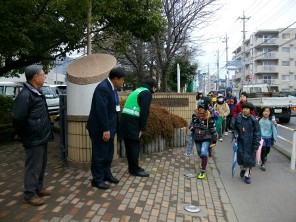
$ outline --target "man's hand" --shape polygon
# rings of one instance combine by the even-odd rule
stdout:
[[[141,137],[142,133],[142,131],[140,131],[139,134],[139,139]]]
[[[103,131],[103,136],[102,140],[106,142],[109,141],[110,137],[110,131],[105,131],[104,133]]]

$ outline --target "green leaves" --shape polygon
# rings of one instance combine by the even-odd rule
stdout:
[[[7,76],[22,70],[24,66],[34,63],[41,63],[47,66],[51,64],[57,56],[63,57],[69,52],[85,47],[86,41],[87,11],[91,5],[92,11],[92,27],[93,36],[102,34],[102,31],[108,31],[120,34],[128,33],[132,36],[147,40],[151,38],[154,34],[160,33],[163,27],[163,20],[160,13],[161,5],[160,0],[88,0],[0,0],[0,14],[1,18],[0,25],[0,76],[6,75]]]

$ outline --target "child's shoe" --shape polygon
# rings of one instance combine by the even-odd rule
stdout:
[[[224,135],[227,136],[228,134],[228,132],[225,132]]]
[[[240,177],[243,178],[246,171],[245,170],[241,170],[240,173]]]
[[[247,184],[251,184],[251,179],[249,175],[249,177],[245,176],[244,179],[245,183]]]
[[[200,172],[197,177],[199,179],[205,179],[206,177],[206,173],[204,172]]]
[[[261,164],[261,169],[262,171],[266,171],[266,167],[265,164]]]
[[[186,156],[189,157],[193,155],[191,154],[187,154],[186,152],[181,155]]]
[[[219,138],[219,141],[222,142],[223,142],[223,138]]]

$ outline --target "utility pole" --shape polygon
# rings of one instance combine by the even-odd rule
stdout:
[[[211,90],[211,82],[209,68],[209,63],[208,65],[208,90],[211,91],[210,88]]]
[[[226,71],[225,80],[226,88],[228,85],[229,74],[228,67],[228,41],[227,32],[226,34],[223,41],[221,42],[226,43],[226,49],[225,47],[226,55],[226,64],[225,68],[226,66]]]
[[[217,79],[216,86],[216,90],[219,90],[219,48],[217,51]]]
[[[203,76],[204,84],[203,85],[204,91],[204,95],[206,95],[206,74],[204,71]]]
[[[243,47],[243,52],[242,56],[243,60],[243,74],[242,83],[243,85],[246,77],[245,59],[246,59],[245,52],[245,42],[246,34],[245,25],[246,21],[250,19],[252,17],[246,17],[244,13],[244,10],[243,12],[243,16],[238,18],[239,20],[240,18],[243,22],[243,39],[242,43]]]
[[[87,55],[91,55],[92,48],[91,37],[92,21],[92,5],[90,0],[89,2],[89,7],[87,13]]]

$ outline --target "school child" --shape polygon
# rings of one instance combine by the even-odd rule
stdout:
[[[198,92],[196,96],[196,108],[198,105],[199,100],[203,98],[204,96],[202,92]]]
[[[218,115],[218,119],[219,123],[218,125],[216,121],[216,126],[218,127],[219,125],[219,129],[217,129],[218,137],[220,142],[223,142],[223,140],[222,136],[224,133],[226,125],[226,119],[230,112],[229,106],[228,105],[224,100],[224,96],[220,93],[218,93],[217,98],[217,102],[214,106],[214,109]]]
[[[259,115],[259,119],[258,119],[261,131],[261,135],[263,140],[263,143],[261,153],[261,162],[262,160],[261,168],[262,172],[266,170],[265,162],[266,164],[267,156],[270,151],[270,147],[276,142],[277,136],[277,123],[276,123],[274,115],[273,115],[271,107],[263,107]]]
[[[206,169],[208,158],[210,145],[212,145],[216,144],[217,138],[215,123],[214,117],[211,114],[209,110],[209,101],[206,99],[201,99],[198,104],[198,108],[192,116],[192,120],[190,125],[190,129],[193,133],[193,139],[194,139],[197,151],[198,154],[201,159],[201,171],[197,176],[198,179],[204,179],[206,176]]]
[[[226,92],[225,101],[228,105],[230,109],[230,113],[227,117],[226,122],[226,126],[224,135],[228,135],[228,133],[231,133],[232,125],[232,121],[233,117],[232,114],[234,108],[237,103],[237,98],[236,96],[232,94],[232,87],[229,86],[226,88]]]
[[[210,116],[214,118],[214,120],[216,120],[218,119],[218,115],[214,109],[213,105],[212,107],[212,102],[210,97],[199,97],[201,98],[197,101],[197,105],[196,107],[198,108],[198,102],[201,100],[205,100],[208,105],[208,109],[210,113]],[[193,155],[192,154],[194,143],[193,132],[191,132],[188,136],[188,142],[186,147],[186,151],[181,155],[189,157]],[[212,147],[210,147],[209,150],[209,157],[213,156],[212,155]],[[198,109],[196,109],[195,108],[194,112],[198,113]]]
[[[240,173],[240,177],[244,179],[245,183],[250,184],[251,182],[251,171],[252,167],[255,167],[256,163],[256,152],[260,144],[261,137],[261,133],[259,124],[255,117],[251,115],[251,111],[254,110],[253,104],[248,102],[242,103],[242,113],[238,114],[233,125],[233,135],[237,140],[238,147],[237,156],[237,162],[241,169]]]

